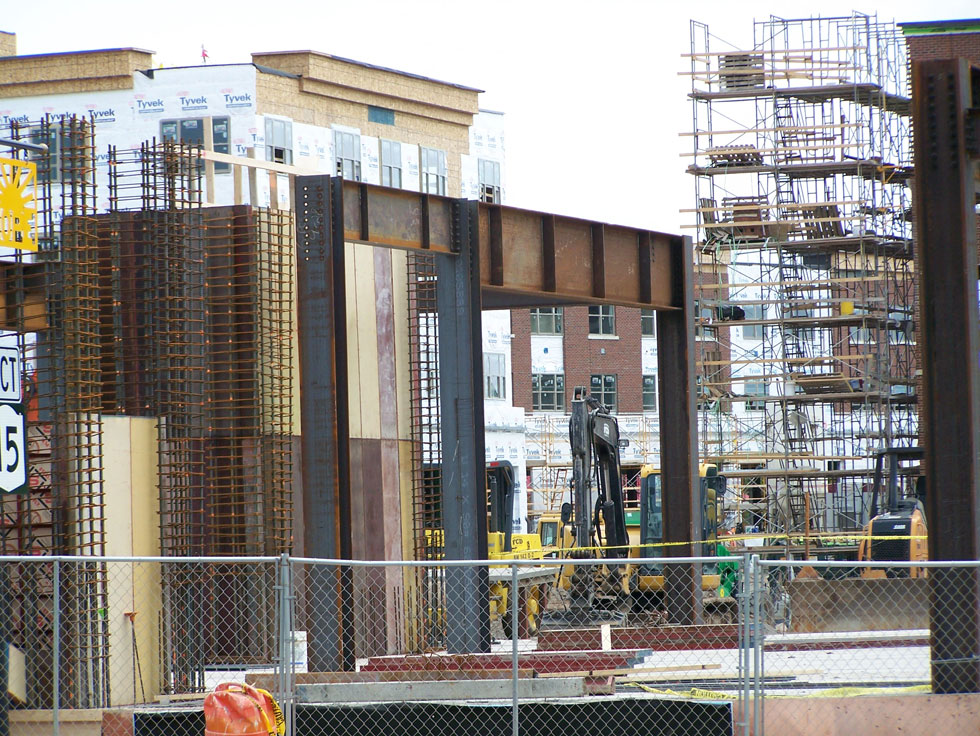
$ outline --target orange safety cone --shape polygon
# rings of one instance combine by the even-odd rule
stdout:
[[[207,695],[204,702],[205,728],[205,736],[282,736],[285,732],[285,722],[279,706],[268,692],[245,684],[231,683],[222,683],[216,687],[214,692]]]

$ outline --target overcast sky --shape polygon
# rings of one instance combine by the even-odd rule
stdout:
[[[489,4],[462,0],[325,0],[321,2],[225,0],[147,4],[109,0],[39,0],[17,3],[9,0],[0,15],[0,30],[17,33],[20,55],[97,48],[138,47],[156,52],[156,64],[182,66],[200,63],[203,44],[212,63],[249,62],[251,52],[310,49],[482,89],[481,107],[506,113],[508,205],[678,233],[686,218],[677,210],[692,206],[693,190],[678,133],[690,128],[689,80],[677,74],[686,67],[680,55],[690,50],[690,19],[708,23],[711,34],[742,49],[751,45],[753,21],[776,15],[790,17],[849,15],[852,10],[878,15],[878,20],[912,21],[979,17],[977,2],[952,0],[881,2],[862,6],[848,2],[668,2],[632,0],[497,0]]]

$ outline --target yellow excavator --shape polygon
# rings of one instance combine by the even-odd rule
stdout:
[[[648,465],[641,470],[640,509],[626,512],[619,459],[619,431],[615,417],[583,388],[575,388],[569,427],[572,456],[572,502],[564,504],[556,538],[563,558],[604,558],[603,564],[564,564],[557,585],[568,594],[564,611],[549,611],[544,620],[547,626],[574,627],[624,623],[629,613],[662,608],[664,579],[662,564],[636,564],[636,558],[663,556],[663,506],[660,470]],[[726,621],[734,611],[734,600],[731,596],[737,569],[736,562],[721,562],[705,566],[702,582],[708,616],[716,619],[714,608],[721,609],[720,617]],[[699,542],[715,541],[727,483],[714,464],[700,465],[700,487],[703,521]],[[728,554],[719,544],[707,544],[698,554]]]

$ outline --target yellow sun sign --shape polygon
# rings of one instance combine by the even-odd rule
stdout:
[[[36,163],[0,157],[0,246],[33,251],[37,251],[36,228],[37,209],[35,193],[36,173]]]

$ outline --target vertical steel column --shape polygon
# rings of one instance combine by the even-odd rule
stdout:
[[[915,136],[916,219],[920,281],[919,343],[922,355],[924,436],[930,559],[941,560],[978,560],[980,519],[977,496],[980,473],[980,393],[978,313],[976,215],[976,159],[980,145],[980,70],[973,70],[965,60],[917,61],[913,67],[913,120]],[[980,692],[980,621],[978,617],[978,584],[976,568],[930,569],[931,611],[932,684],[934,693]]]
[[[664,541],[670,545],[665,548],[664,556],[677,557],[702,554],[700,544],[676,544],[699,539],[702,527],[697,465],[697,429],[696,420],[693,285],[693,249],[691,237],[676,238],[671,244],[677,266],[672,276],[672,289],[675,296],[681,295],[684,309],[675,311],[657,310],[657,318],[661,453],[662,468]],[[700,564],[665,566],[666,602],[669,622],[679,624],[699,624],[703,618]]]
[[[476,202],[457,200],[453,203],[455,256],[437,256],[437,309],[439,337],[441,424],[442,446],[442,489],[445,553],[446,560],[477,560],[485,558],[487,546],[482,354],[482,342],[479,258],[478,211]],[[490,635],[488,600],[488,572],[486,568],[448,567],[446,571],[447,645],[450,652],[463,653],[489,651]]]
[[[301,397],[304,548],[306,556],[330,559],[350,558],[349,450],[347,392],[346,306],[342,194],[341,181],[327,176],[297,177],[297,284]],[[309,659],[311,671],[338,670],[353,663],[353,650],[346,646],[352,635],[343,601],[347,586],[339,587],[337,569],[316,564],[307,569],[306,593],[309,618]]]

